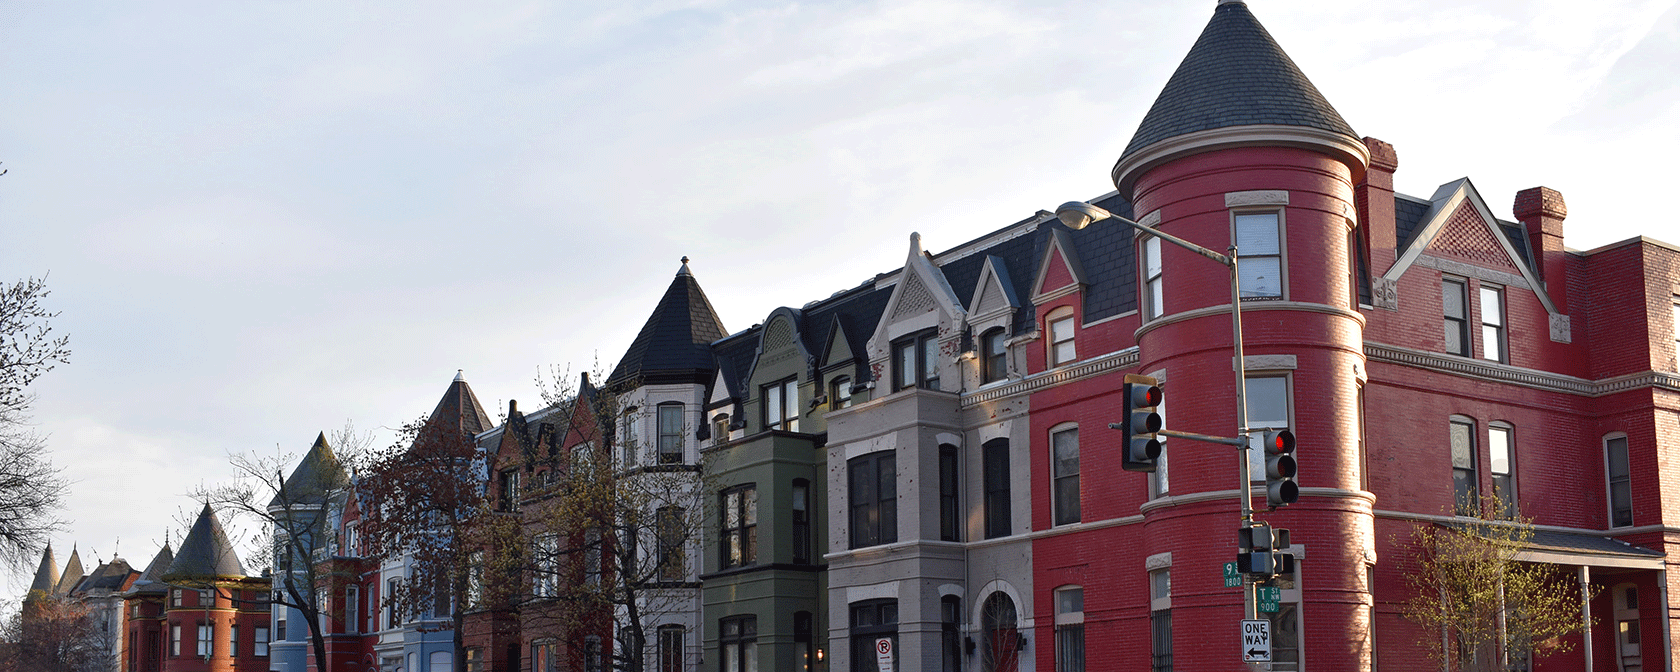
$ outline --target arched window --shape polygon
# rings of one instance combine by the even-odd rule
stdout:
[[[1017,670],[1018,654],[1021,643],[1020,635],[1017,629],[1017,611],[1013,600],[1006,594],[1000,591],[990,595],[983,604],[981,616],[982,636],[982,672],[1013,672]]]

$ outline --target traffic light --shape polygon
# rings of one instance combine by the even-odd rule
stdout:
[[[1142,472],[1155,472],[1162,447],[1155,434],[1162,429],[1163,421],[1156,408],[1163,402],[1163,394],[1157,380],[1150,377],[1130,374],[1125,377],[1123,393],[1124,403],[1123,423],[1118,427],[1122,430],[1123,470]]]
[[[1238,571],[1261,580],[1269,579],[1278,575],[1294,573],[1294,555],[1288,551],[1290,544],[1289,529],[1273,529],[1269,524],[1257,522],[1239,529],[1239,551],[1237,559]]]
[[[1299,496],[1299,488],[1295,481],[1298,470],[1298,464],[1294,455],[1296,444],[1294,434],[1286,429],[1267,429],[1263,435],[1263,445],[1265,453],[1266,494],[1268,506],[1274,508],[1295,503]]]

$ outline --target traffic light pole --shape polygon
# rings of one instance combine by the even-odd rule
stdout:
[[[1146,235],[1152,235],[1226,266],[1229,270],[1231,291],[1231,307],[1237,404],[1237,437],[1233,439],[1162,430],[1160,434],[1238,446],[1240,482],[1239,486],[1240,528],[1249,528],[1253,520],[1249,429],[1246,402],[1246,378],[1240,305],[1240,283],[1237,260],[1238,248],[1234,243],[1225,255],[1189,241],[1138,223],[1084,202],[1070,202],[1058,207],[1056,216],[1072,228],[1079,228],[1105,218],[1115,219]],[[1257,586],[1252,577],[1245,574],[1243,578],[1244,618],[1248,620],[1257,619]]]

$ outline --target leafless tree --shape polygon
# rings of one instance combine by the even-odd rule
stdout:
[[[67,483],[48,458],[45,438],[31,426],[30,410],[36,396],[26,388],[41,375],[69,360],[68,336],[53,336],[50,320],[59,314],[43,308],[40,302],[50,294],[43,279],[28,278],[9,285],[0,283],[0,563],[16,568],[25,567],[53,533],[64,527],[57,515]]]

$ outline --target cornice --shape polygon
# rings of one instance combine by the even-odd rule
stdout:
[[[1607,396],[1633,390],[1651,388],[1680,392],[1680,374],[1655,371],[1646,371],[1596,380],[1592,380],[1471,358],[1424,351],[1366,341],[1365,350],[1368,361],[1393,364],[1492,382],[1518,385],[1535,389],[1591,397]]]
[[[960,408],[967,408],[983,403],[999,399],[1033,392],[1048,387],[1136,366],[1138,362],[1138,350],[1135,346],[1130,348],[1023,378],[1017,381],[978,390],[962,395],[959,402]]]
[[[1243,313],[1263,311],[1291,311],[1310,312],[1333,315],[1354,320],[1363,328],[1367,320],[1362,314],[1339,307],[1316,303],[1292,301],[1258,300],[1241,303]],[[1212,316],[1230,316],[1230,307],[1227,303],[1168,314],[1145,323],[1134,332],[1134,340],[1141,340],[1143,335],[1158,328],[1177,323]]]
[[[1164,139],[1124,158],[1115,165],[1111,175],[1118,192],[1133,201],[1131,189],[1139,175],[1149,169],[1179,157],[1229,148],[1260,146],[1300,147],[1324,152],[1335,158],[1350,163],[1355,182],[1371,160],[1369,150],[1360,140],[1343,134],[1305,126],[1277,125],[1242,125],[1205,130]]]

